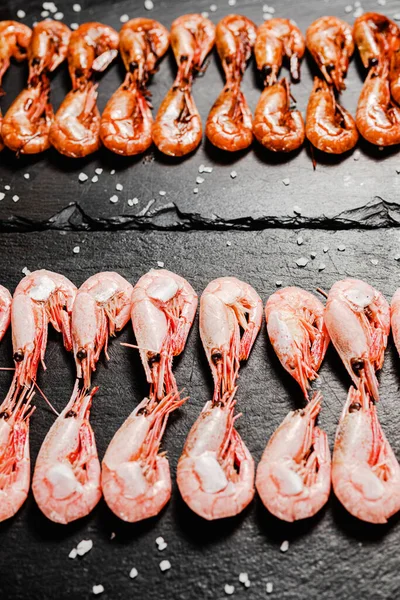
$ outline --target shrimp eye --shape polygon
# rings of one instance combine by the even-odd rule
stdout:
[[[66,413],[65,418],[76,417],[77,415],[75,411],[73,410],[71,410]]]
[[[180,62],[182,63],[188,60],[188,56],[186,55],[182,55],[180,58]]]
[[[370,68],[371,66],[375,66],[377,65],[379,61],[377,57],[374,57],[369,60],[369,64]]]
[[[24,354],[22,350],[19,350],[15,352],[13,356],[15,362],[21,362],[24,358]]]
[[[132,61],[129,66],[129,69],[131,73],[135,71],[138,67],[138,63],[136,61]]]
[[[354,403],[350,405],[349,410],[350,413],[356,412],[360,410],[361,408],[361,404],[359,403]]]
[[[211,356],[213,363],[216,364],[220,361],[222,360],[222,353],[219,351],[214,351]]]
[[[77,356],[77,359],[81,361],[87,357],[87,353],[86,349],[82,348],[80,349],[79,349],[76,356]]]
[[[34,66],[39,65],[40,63],[40,58],[36,57],[34,57],[31,62],[31,65]]]
[[[150,366],[151,366],[155,363],[158,363],[160,360],[160,355],[158,352],[157,354],[153,354],[153,355],[149,357],[148,361]]]
[[[0,413],[0,418],[6,420],[10,417],[10,414],[6,411],[4,411]]]
[[[353,369],[353,370],[356,374],[362,369],[364,368],[364,361],[361,359],[354,359],[351,361],[351,365]]]
[[[264,65],[262,69],[262,72],[264,76],[270,75],[272,72],[272,66],[270,65]]]
[[[326,64],[326,69],[328,73],[329,73],[334,70],[335,66],[334,64],[328,64],[327,66]]]

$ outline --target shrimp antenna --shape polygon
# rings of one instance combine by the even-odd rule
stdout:
[[[316,291],[326,298],[328,298],[328,294],[325,291],[318,287],[317,289],[316,287]]]
[[[160,352],[150,349],[146,348],[136,345],[128,343],[122,342],[120,342],[120,345],[131,348],[141,350],[143,350],[147,352],[151,352],[155,354],[157,354]]]
[[[35,380],[34,381],[34,385],[38,390],[40,394],[45,401],[53,412],[58,416],[61,414],[54,408],[54,407],[44,393]]]

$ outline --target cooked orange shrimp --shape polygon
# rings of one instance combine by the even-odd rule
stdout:
[[[322,79],[315,77],[313,89],[309,99],[306,117],[306,135],[310,142],[318,149],[324,152],[335,154],[341,154],[350,150],[355,146],[358,140],[358,134],[356,124],[351,114],[336,101],[334,90]]]
[[[173,85],[160,105],[152,130],[153,141],[160,151],[171,156],[182,156],[194,151],[201,141],[202,135],[202,128],[201,119],[191,93],[191,89],[194,76],[201,68],[215,41],[215,28],[211,21],[198,14],[188,14],[180,17],[173,22],[171,28],[171,44],[178,67],[178,72]]]
[[[70,74],[72,82],[72,91],[67,94],[55,116],[50,131],[49,141],[60,153],[70,157],[84,157],[96,151],[101,146],[100,133],[100,115],[97,105],[97,85],[92,80],[94,73],[104,71],[116,56],[119,40],[117,32],[109,26],[98,23],[86,23],[72,33],[68,51],[68,61]]]
[[[375,401],[379,401],[378,384],[375,372],[382,368],[385,350],[390,329],[390,312],[388,303],[381,293],[365,282],[354,279],[345,279],[334,284],[329,293],[325,311],[325,322],[330,338],[354,383],[358,388],[361,381],[365,380],[368,392]]]
[[[15,290],[11,307],[11,312],[13,355],[16,367],[15,376],[20,386],[29,386],[36,378],[40,360],[45,369],[44,358],[47,342],[47,333],[49,321],[57,331],[62,333],[64,345],[67,350],[72,350],[71,325],[71,314],[77,288],[65,277],[56,273],[44,270],[38,270],[23,278]]]
[[[380,146],[388,146],[400,143],[400,108],[392,102],[390,91],[390,86],[388,76],[388,66],[385,64],[371,69],[364,83],[358,102],[356,117],[356,125],[361,135],[370,143]]]
[[[209,114],[206,125],[206,135],[213,145],[221,149],[229,151],[236,151],[246,149],[251,143],[253,138],[252,131],[252,115],[240,86],[256,37],[256,27],[252,21],[240,15],[228,15],[219,22],[216,28],[216,44],[226,79],[225,85],[221,93],[215,102]]]
[[[318,19],[311,24],[307,30],[306,35],[306,45],[328,83],[334,85],[337,91],[345,90],[344,79],[347,73],[349,61],[354,51],[354,44],[353,40],[352,29],[350,25],[337,17],[327,16]]]
[[[306,399],[308,400],[309,382],[315,380],[329,344],[329,336],[324,321],[324,305],[312,294],[298,287],[286,287],[272,294],[265,305],[265,315],[268,334],[272,345],[282,365],[294,378],[299,384]]]
[[[176,391],[176,383],[171,369],[173,356],[179,355],[183,350],[196,313],[197,303],[197,295],[190,284],[183,278],[167,270],[152,270],[140,278],[134,289],[132,296],[132,304],[131,319],[147,380],[151,387],[151,397],[154,389],[155,396],[159,401],[163,398],[166,392]]]
[[[125,521],[135,522],[158,514],[169,500],[171,493],[171,483],[168,460],[159,450],[169,414],[183,404],[188,398],[181,399],[172,372],[172,358],[183,351],[196,312],[197,296],[188,281],[166,270],[156,271],[152,270],[138,281],[132,296],[132,323],[150,389],[149,397],[144,399],[126,420],[111,441],[103,460],[102,471],[102,486],[105,499],[108,505],[115,514]]]
[[[214,399],[208,402],[189,433],[177,468],[177,481],[180,492],[187,505],[198,515],[209,520],[233,516],[240,513],[250,502],[254,495],[254,462],[249,451],[234,426],[239,415],[234,416],[236,385],[240,361],[247,359],[261,326],[262,316],[262,304],[258,295],[251,286],[233,277],[224,277],[212,281],[203,292],[200,303],[200,334],[214,380]]]
[[[286,79],[282,79],[281,81],[265,87],[258,102],[255,112],[253,124],[253,132],[257,140],[268,149],[275,152],[290,152],[296,150],[303,144],[305,136],[305,128],[303,118],[299,110],[292,109],[291,104],[290,85]]]
[[[272,436],[267,445],[257,469],[256,482],[256,488],[266,508],[277,517],[290,522],[310,517],[317,513],[328,500],[330,490],[331,474],[331,462],[327,434],[315,426],[315,420],[320,410],[322,397],[321,393],[316,393],[305,408],[290,412]]]
[[[13,516],[19,509],[25,501],[28,494],[30,481],[29,423],[30,417],[34,409],[30,403],[35,392],[26,388],[20,388],[16,383],[16,377],[14,377],[13,382],[7,395],[0,407],[0,522]]]
[[[34,27],[28,50],[29,68],[28,86],[19,94],[10,107],[4,117],[1,132],[5,145],[15,152],[26,154],[34,154],[46,150],[49,146],[49,131],[53,116],[52,108],[49,102],[50,85],[48,76],[66,57],[70,31],[66,25],[56,21],[43,21]]]
[[[351,386],[340,420],[336,435],[332,460],[332,481],[334,492],[342,504],[353,516],[371,523],[386,523],[389,517],[400,510],[400,467],[392,449],[380,425],[375,406],[361,381],[358,391]]]
[[[90,277],[84,282],[77,292],[72,310],[71,331],[73,348],[78,378],[83,380],[84,389],[89,389],[91,382],[91,373],[96,370],[96,364],[103,349],[108,359],[107,349],[108,338],[124,327],[130,318],[131,307],[132,285],[116,272],[102,272]]]
[[[93,431],[89,421],[89,417],[92,399],[98,388],[94,388],[90,393],[85,390],[79,390],[77,380],[71,399],[54,423],[47,434],[39,452],[36,462],[32,483],[32,490],[36,501],[41,511],[51,520],[57,523],[65,524],[88,515],[101,498],[100,477],[100,466]]]
[[[108,102],[101,117],[100,135],[103,143],[108,149],[118,154],[129,156],[144,152],[152,143],[151,131],[153,119],[148,98],[150,94],[146,87],[150,75],[155,72],[157,62],[167,51],[169,44],[169,34],[165,27],[153,19],[137,18],[126,23],[122,28],[119,35],[121,55],[127,72],[124,82],[113,95]]]
[[[303,35],[295,23],[291,19],[274,18],[264,22],[257,30],[257,35],[254,48],[254,52],[258,70],[260,71],[264,80],[264,85],[267,86],[276,83],[278,75],[283,61],[285,57],[289,59],[291,76],[294,81],[299,81],[300,77],[300,62],[304,55],[305,49],[305,40]]]

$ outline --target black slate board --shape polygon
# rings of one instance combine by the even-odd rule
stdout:
[[[400,538],[398,515],[385,526],[372,526],[352,518],[332,495],[327,506],[314,518],[291,525],[279,521],[268,514],[257,497],[239,517],[209,524],[195,516],[183,503],[174,483],[172,500],[159,517],[134,525],[124,524],[112,515],[103,502],[86,518],[65,527],[50,523],[39,511],[31,495],[16,517],[0,525],[0,597],[16,599],[92,598],[92,585],[101,583],[106,588],[102,598],[178,599],[183,600],[225,598],[224,584],[235,584],[235,598],[266,599],[266,582],[274,583],[273,599],[396,599],[399,590],[398,553]],[[400,250],[397,230],[363,232],[302,230],[295,232],[274,229],[262,232],[149,232],[1,234],[0,281],[13,291],[25,266],[32,270],[43,267],[64,273],[78,285],[96,271],[115,268],[132,282],[160,261],[189,280],[199,294],[212,278],[229,274],[241,277],[255,287],[264,302],[276,289],[276,280],[313,291],[318,286],[328,290],[334,281],[345,276],[357,276],[372,282],[390,299],[398,284],[400,266],[395,258]],[[270,435],[289,410],[302,404],[300,391],[283,370],[270,347],[264,324],[247,365],[241,370],[237,408],[244,413],[237,426],[257,462]],[[120,346],[119,342],[134,340],[130,326],[110,344],[111,363],[101,360],[93,382],[101,387],[93,405],[91,418],[101,458],[114,432],[146,393],[144,373],[137,353]],[[185,350],[175,369],[178,385],[184,386],[192,398],[171,418],[163,444],[170,460],[173,479],[187,432],[212,392],[210,374],[199,339],[197,318]],[[325,397],[319,424],[328,432],[331,449],[338,419],[350,381],[331,347],[321,369],[320,385]],[[67,403],[74,379],[73,361],[62,349],[60,338],[52,331],[46,357],[47,371],[40,374],[39,384],[59,410]],[[381,376],[380,420],[398,458],[400,453],[398,396],[400,363],[391,340]],[[31,447],[33,463],[42,441],[55,417],[38,396],[37,409],[31,420]],[[92,539],[94,547],[84,558],[68,559],[69,551],[82,539]],[[11,365],[10,332],[0,346],[0,366]],[[242,570],[248,574],[252,585],[246,591],[237,579]],[[311,252],[317,253],[302,270],[295,262],[300,256],[309,257]],[[163,559],[171,560],[172,570],[161,574],[158,563]],[[154,540],[161,535],[168,543],[167,549],[159,553]],[[0,385],[5,395],[11,374],[3,371]],[[278,550],[285,539],[291,544],[286,555]],[[129,577],[130,568],[136,567],[140,575],[133,582]],[[299,233],[303,238],[303,245],[297,245]],[[79,255],[71,252],[79,244]],[[327,268],[318,271],[321,261]]]
[[[0,228],[5,229],[25,229],[55,227],[78,229],[134,228],[143,226],[193,228],[214,227],[259,228],[307,223],[313,226],[340,227],[360,223],[364,226],[386,226],[400,223],[399,193],[400,178],[396,171],[399,166],[397,149],[380,150],[360,141],[361,156],[357,162],[354,154],[337,158],[315,154],[319,165],[313,173],[310,153],[306,146],[299,153],[289,156],[276,156],[255,144],[247,152],[230,155],[217,150],[204,140],[197,152],[183,159],[170,159],[151,149],[145,157],[122,158],[104,150],[84,160],[66,159],[51,150],[42,155],[17,159],[7,150],[0,154],[0,192],[6,183],[12,187],[0,205]],[[72,2],[57,2],[66,23],[99,20],[120,29],[119,17],[126,12],[131,18],[144,15],[154,17],[169,27],[173,19],[186,12],[208,11],[212,0],[155,0],[153,12],[145,11],[141,1],[82,0],[82,13],[72,12]],[[275,15],[294,18],[304,33],[310,22],[323,15],[335,14],[353,23],[353,13],[344,12],[349,0],[326,2],[315,0],[281,0],[274,3]],[[213,52],[207,72],[194,83],[194,96],[204,123],[209,111],[223,84],[218,56]],[[237,0],[235,7],[229,7],[227,0],[222,0],[210,17],[215,23],[231,11],[242,13],[259,25],[263,20],[263,2],[259,0]],[[150,86],[155,112],[172,82],[176,71],[171,51],[164,59]],[[343,103],[354,115],[364,75],[356,52],[349,71]],[[23,8],[27,14],[24,21],[28,24],[40,19],[41,1],[3,1],[0,6],[0,19],[15,18],[18,9]],[[302,64],[302,81],[291,89],[300,109],[304,112],[312,86],[312,77],[317,71],[308,55]],[[117,60],[100,79],[99,105],[102,110],[107,100],[124,78],[122,66]],[[8,95],[0,100],[4,111],[21,88],[26,77],[26,65],[14,66],[5,77],[4,87]],[[250,62],[242,87],[253,112],[261,91],[254,62]],[[54,77],[52,84],[52,100],[56,109],[70,86],[65,63]],[[384,10],[390,17],[400,12],[400,0],[389,0],[383,8],[374,0],[363,0],[363,10]],[[200,164],[214,167],[213,173],[205,175],[197,196],[193,192]],[[109,203],[117,182],[124,185],[117,204]],[[92,184],[90,180],[98,166],[104,169],[98,183]],[[82,171],[91,177],[81,185],[77,177]],[[297,204],[302,210],[302,218],[298,219],[292,210]],[[131,207],[126,202],[133,197],[139,198],[139,204]],[[238,173],[234,181],[230,175],[232,169]],[[11,198],[16,194],[21,198],[16,204]],[[30,173],[30,181],[23,178],[25,173]],[[290,178],[289,187],[281,182]],[[162,198],[158,191],[167,191]],[[108,175],[115,168],[115,176]]]

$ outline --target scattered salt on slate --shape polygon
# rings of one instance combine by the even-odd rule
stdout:
[[[115,203],[118,202],[118,196],[116,195],[114,195],[110,197],[110,201],[111,203]]]
[[[273,584],[272,582],[268,582],[266,585],[266,592],[267,594],[271,594],[273,591]]]
[[[144,8],[149,11],[150,11],[154,8],[154,4],[152,0],[145,0],[144,3]]]
[[[134,567],[133,567],[130,572],[129,575],[130,578],[133,579],[137,577],[138,576],[138,572],[136,568]]]
[[[373,264],[372,265],[376,266],[378,264],[378,260],[376,259],[372,259],[369,261]]]
[[[224,589],[226,595],[232,595],[234,592],[235,591],[235,587],[234,586],[229,584],[225,584]]]
[[[103,585],[99,584],[98,585],[94,585],[92,589],[94,595],[98,595],[104,592],[104,589]]]
[[[286,541],[283,541],[280,547],[280,551],[284,553],[288,551],[289,547],[289,541],[285,540]]]
[[[1,192],[0,193],[0,201],[4,199],[5,197],[5,193]]]
[[[196,187],[193,189],[193,193],[195,194],[198,194],[199,189]]]
[[[283,181],[282,182],[285,186],[289,186],[290,184],[290,178],[285,178],[281,180]]]
[[[80,182],[84,182],[88,179],[88,175],[84,174],[86,173],[81,172],[78,177],[78,178]]]
[[[164,262],[162,261],[157,261],[157,263],[158,267],[163,268],[164,266]],[[163,538],[157,538],[157,539],[161,539],[162,540],[161,542],[157,542],[157,540],[156,541],[156,543],[163,543],[164,542]]]
[[[128,22],[129,18],[130,17],[126,14],[124,14],[120,16],[120,21],[121,23],[125,23]]]
[[[201,184],[206,180],[203,177],[199,176],[197,176],[196,178],[196,182],[197,184]]]
[[[293,208],[293,212],[297,215],[301,215],[302,210],[299,206],[295,205]]]
[[[80,251],[80,246],[75,246],[73,249],[73,253],[76,254],[78,254]]]
[[[303,238],[304,237],[300,236],[297,239],[297,243],[298,245],[302,245],[303,243]]]
[[[281,287],[282,286],[282,282],[281,280],[277,280],[275,283],[275,284],[277,287]]]
[[[233,179],[237,177],[237,172],[234,170],[232,170],[230,174],[230,177]]]
[[[161,571],[163,572],[170,569],[171,568],[171,564],[169,560],[164,560],[160,562],[159,566]]]
[[[123,185],[119,183],[117,183],[116,186],[115,185],[117,191],[122,191],[123,189]]]
[[[329,247],[325,246],[323,248],[323,252],[326,253],[329,251]]]
[[[79,13],[81,10],[81,5],[76,3],[74,5],[73,3],[72,10],[75,12]]]
[[[71,23],[70,25],[70,29],[73,30],[77,30],[79,26],[78,23]]]
[[[95,183],[98,182],[98,178],[99,179],[97,175],[94,175],[91,180],[94,184]]]
[[[341,252],[345,251],[346,247],[345,245],[341,244],[342,245],[338,245],[337,249],[339,249],[337,250]]]
[[[318,268],[319,271],[321,271],[325,269],[326,267],[327,266],[323,263],[320,263],[319,267]]]

